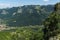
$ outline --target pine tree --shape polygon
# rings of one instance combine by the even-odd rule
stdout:
[[[60,3],[57,3],[55,6],[54,12],[52,12],[52,14],[45,20],[44,25],[44,31],[43,29],[44,33],[44,40],[49,40],[49,38],[57,35],[58,33],[57,29],[58,31],[58,24],[59,14],[58,10],[59,12],[60,8],[59,5],[60,7]]]

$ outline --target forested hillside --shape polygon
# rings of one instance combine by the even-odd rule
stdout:
[[[9,26],[22,26],[35,25],[41,25],[44,20],[50,15],[50,13],[54,11],[54,6],[52,5],[41,5],[43,6],[37,5],[27,5],[23,6],[17,7],[2,9],[0,9],[0,19],[5,21],[1,23],[5,23]]]

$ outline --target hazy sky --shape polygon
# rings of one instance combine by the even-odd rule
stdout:
[[[44,5],[53,4],[57,4],[55,3],[60,2],[60,0],[0,0],[0,8],[12,7],[15,6],[16,8],[16,6],[29,5]]]

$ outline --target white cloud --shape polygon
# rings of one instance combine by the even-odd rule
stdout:
[[[50,0],[42,0],[46,2]]]
[[[8,8],[13,7],[19,6],[17,4],[13,4],[7,3],[0,3],[0,8],[7,8],[10,7]]]
[[[0,8],[6,8],[10,6],[10,4],[4,3],[0,3]]]

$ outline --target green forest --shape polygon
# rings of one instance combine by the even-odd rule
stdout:
[[[60,40],[60,3],[56,3],[55,5],[41,5],[43,6],[37,5],[27,5],[19,7],[15,7],[3,9],[0,9],[0,40]]]

